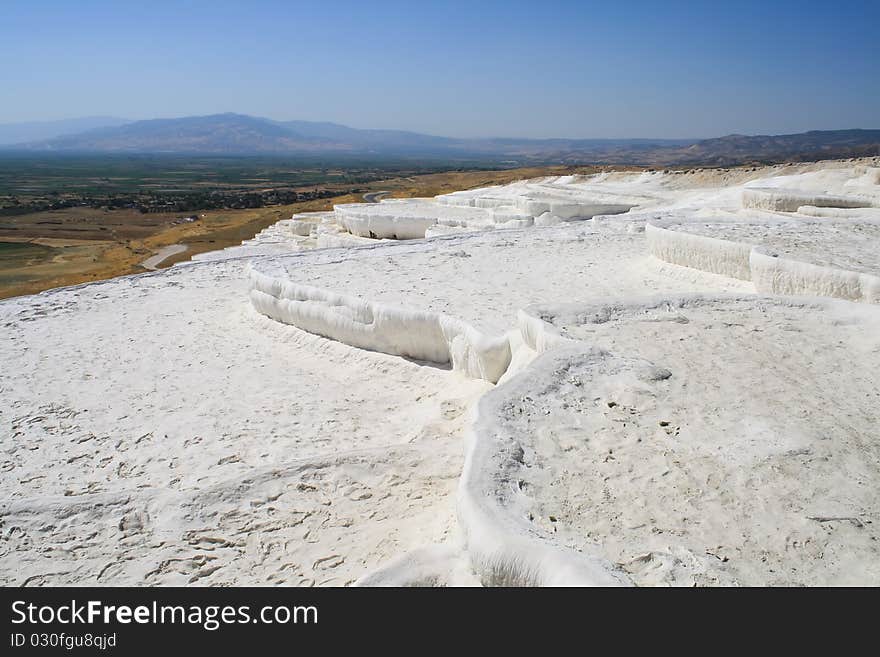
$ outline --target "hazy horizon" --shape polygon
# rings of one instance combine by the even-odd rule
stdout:
[[[31,124],[36,125],[64,123],[93,120],[97,122],[105,119],[109,128],[119,122],[132,123],[153,120],[170,120],[227,114],[242,115],[241,112],[230,111],[213,113],[209,115],[189,115],[161,116],[138,119],[115,116],[76,116],[45,120],[14,122],[0,122],[0,128],[20,126]],[[693,135],[689,137],[657,137],[653,135],[630,135],[618,137],[572,137],[565,135],[549,135],[545,137],[525,137],[517,138],[525,140],[532,139],[538,140],[549,139],[568,140],[572,139],[622,141],[626,140],[637,141],[642,140],[673,141],[698,141],[747,133],[727,133],[714,135]],[[376,129],[372,126],[356,126],[334,122],[305,120],[294,117],[271,119],[267,117],[252,115],[245,115],[253,118],[266,119],[283,123],[297,121],[319,123],[330,123],[358,129]],[[788,134],[800,134],[804,132],[823,131],[817,128],[811,128],[797,133],[753,133],[746,136],[778,136]],[[868,125],[829,129],[832,130],[865,130],[869,131],[879,129]],[[472,139],[484,139],[509,138],[509,135],[495,134],[471,136]],[[439,137],[459,138],[459,136],[434,133],[416,133]],[[395,127],[388,130],[397,130]]]
[[[42,124],[65,123],[78,121],[93,120],[123,121],[129,123],[153,120],[170,120],[221,115],[228,114],[249,116],[253,118],[264,119],[283,123],[298,121],[316,123],[330,123],[352,128],[369,130],[373,129],[402,130],[397,128],[377,128],[373,126],[363,126],[313,119],[303,119],[296,117],[289,117],[273,118],[264,116],[248,114],[232,111],[214,112],[203,115],[175,115],[135,118],[102,115],[61,117],[54,119],[14,122],[0,122],[0,127],[9,127],[30,124]],[[716,137],[722,135],[700,135],[682,138],[662,138],[651,135],[634,135],[622,137],[578,137],[584,139],[634,140],[645,139],[667,139],[675,141]],[[546,137],[524,137],[521,139],[574,139],[565,135],[550,135]],[[488,134],[471,137],[477,139],[506,138],[510,135],[494,134]],[[461,136],[417,131],[410,131],[415,133],[441,137],[459,138]]]
[[[734,134],[791,134],[805,131],[876,127],[880,109],[880,46],[875,34],[880,15],[878,3],[844,1],[836,4],[743,2],[727,7],[679,2],[606,4],[549,2],[538,7],[526,2],[333,4],[254,2],[245,7],[227,2],[155,3],[140,8],[107,2],[13,2],[4,3],[4,39],[0,44],[0,78],[11,92],[0,109],[0,124],[108,116],[137,120],[235,112],[277,120],[329,121],[356,128],[395,129],[451,137],[696,139]]]

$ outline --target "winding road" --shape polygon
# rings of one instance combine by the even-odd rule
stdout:
[[[168,258],[179,253],[185,252],[188,248],[188,245],[178,244],[163,247],[155,254],[143,262],[141,266],[149,270],[156,270],[162,262]]]
[[[364,201],[368,203],[378,203],[382,197],[390,193],[389,191],[378,191],[376,192],[365,193],[363,196]]]

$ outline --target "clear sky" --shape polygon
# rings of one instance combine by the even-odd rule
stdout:
[[[764,134],[853,127],[880,128],[880,0],[680,2],[676,0],[577,2],[539,0],[406,2],[324,0],[320,2],[241,0],[180,1],[0,0],[0,123],[106,115],[137,119],[233,111],[279,119],[329,120],[357,127],[394,128],[453,136],[574,137],[708,137],[731,133]]]

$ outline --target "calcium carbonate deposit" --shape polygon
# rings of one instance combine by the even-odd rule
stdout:
[[[202,255],[174,268],[0,301],[0,423],[4,428],[0,509],[0,583],[7,585],[352,585],[715,585],[880,584],[880,161],[874,159],[753,168],[613,173],[537,179],[423,199],[389,199],[293,216],[234,248]]]

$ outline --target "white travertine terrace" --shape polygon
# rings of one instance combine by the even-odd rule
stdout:
[[[673,214],[647,220],[646,234],[649,251],[657,258],[672,263],[753,282],[759,293],[826,296],[880,304],[880,257],[877,246],[880,235],[880,186],[877,182],[879,169],[875,166],[858,165],[850,168],[832,168],[795,175],[775,176],[749,182],[742,189],[742,210],[714,216],[705,213]]]
[[[654,191],[656,220],[647,201],[632,218],[601,218],[575,228],[539,229],[444,238],[403,250],[396,246],[358,251],[349,255],[365,267],[360,271],[348,264],[348,256],[333,256],[333,262],[311,265],[300,260],[254,263],[251,273],[255,306],[271,305],[275,317],[302,327],[297,311],[283,313],[276,306],[286,298],[314,299],[299,280],[322,287],[324,279],[343,280],[344,290],[357,293],[357,300],[324,299],[324,308],[312,307],[310,319],[326,326],[341,320],[315,320],[344,308],[344,320],[375,330],[381,325],[371,314],[353,315],[350,308],[390,300],[413,307],[413,311],[374,306],[398,318],[393,331],[378,331],[391,339],[392,346],[374,337],[360,346],[414,356],[399,332],[404,324],[415,326],[435,309],[464,313],[470,324],[501,337],[504,324],[485,314],[486,300],[499,301],[504,307],[523,307],[521,296],[583,298],[582,281],[589,280],[592,296],[602,296],[604,276],[613,279],[617,297],[627,299],[626,273],[637,271],[643,285],[652,278],[646,266],[620,248],[641,241],[638,230],[619,231],[616,227],[645,225],[649,251],[661,260],[752,283],[758,292],[807,293],[869,301],[876,299],[870,272],[876,270],[877,223],[871,220],[872,189],[861,187],[859,199],[835,195],[744,188],[739,209],[732,193],[717,206],[721,218],[703,218],[711,206],[676,212],[674,203],[655,201],[662,196]],[[501,382],[497,389],[482,398],[469,431],[468,453],[458,494],[459,515],[471,564],[483,584],[548,584],[683,583],[742,583],[755,573],[748,570],[732,575],[713,573],[689,551],[690,563],[678,552],[635,556],[625,563],[606,559],[600,545],[558,544],[549,532],[559,531],[558,518],[540,528],[519,505],[530,483],[511,473],[525,471],[553,480],[544,469],[524,465],[531,431],[515,423],[522,418],[506,417],[511,399],[532,399],[547,368],[569,370],[572,360],[618,373],[632,371],[637,381],[666,381],[668,370],[634,354],[618,356],[582,345],[530,311],[520,312],[518,331],[508,331],[509,363],[487,380]],[[436,200],[453,208],[492,211],[514,207],[538,216],[552,211],[561,221],[576,216],[561,205],[545,206],[532,189],[528,199],[512,202],[504,187],[444,196]],[[683,305],[724,307],[737,318],[758,302],[765,316],[769,308],[795,316],[829,310],[849,316],[845,306],[752,300],[747,297],[729,301],[682,300]],[[855,209],[841,221],[774,216],[779,210],[804,206]],[[859,283],[841,282],[827,273],[810,283],[804,275],[793,285],[794,274],[779,275],[780,267],[802,272],[811,267],[827,270],[832,266],[858,269]],[[412,331],[434,345],[429,359],[443,360],[450,340],[441,331],[418,328]],[[588,246],[578,264],[587,266],[581,277],[571,270],[565,248],[576,241]],[[507,279],[505,289],[493,289],[492,272],[508,271],[504,258],[509,258],[515,274],[529,277],[521,281]],[[462,366],[453,355],[445,357],[454,368],[485,379],[485,368]],[[786,200],[764,207],[749,200],[760,196]],[[604,261],[590,276],[590,258],[600,254]],[[880,327],[874,311],[864,310],[870,327]],[[482,255],[488,246],[495,249],[504,244],[503,255]],[[862,568],[875,555],[858,554]],[[435,229],[429,236],[455,235],[451,231]],[[822,170],[804,180],[828,178]],[[278,280],[289,281],[286,292],[280,292]],[[400,566],[391,577],[388,582],[399,582]],[[522,242],[530,244],[523,254],[516,252]],[[468,313],[469,300],[481,310]],[[503,421],[514,422],[514,429],[504,428]],[[364,583],[381,583],[382,575]],[[456,261],[467,258],[467,268]]]
[[[585,220],[597,215],[606,215],[626,212],[650,198],[629,194],[622,194],[607,190],[599,190],[597,186],[577,188],[566,181],[561,182],[557,179],[549,182],[527,182],[467,192],[458,192],[442,195],[432,199],[386,199],[374,204],[344,204],[335,206],[337,224],[358,237],[401,239],[418,239],[443,233],[503,228],[523,228],[535,225],[551,225],[574,220]]]
[[[254,260],[250,266],[252,304],[262,313],[305,330],[363,348],[449,365],[470,375],[495,382],[506,372],[513,354],[508,333],[516,321],[515,310],[548,295],[584,299],[624,292],[636,293],[647,290],[711,291],[721,285],[731,290],[748,288],[743,283],[718,281],[711,277],[671,275],[661,270],[646,256],[641,237],[598,230],[589,223],[568,227],[484,232],[404,244],[390,242],[354,251],[303,252],[283,258]],[[499,271],[508,272],[502,279],[496,275]]]
[[[14,584],[686,585],[880,583],[880,444],[877,440],[880,343],[878,268],[880,159],[744,169],[636,172],[545,178],[439,196],[343,206],[282,221],[240,245],[158,272],[0,301],[0,317],[9,338],[1,344],[0,421],[14,430],[2,463],[0,520],[11,528],[0,545],[0,582]]]
[[[828,296],[880,304],[880,219],[867,215],[863,218],[770,218],[750,220],[722,220],[650,221],[645,229],[650,252],[660,260],[754,282],[758,293]]]
[[[874,200],[869,198],[812,194],[797,190],[779,189],[775,188],[767,189],[750,187],[743,190],[743,207],[783,212],[796,212],[800,206],[807,206],[827,208],[871,208]]]
[[[814,298],[758,297],[667,296],[602,304],[538,305],[523,312],[566,343],[547,352],[508,385],[499,387],[481,400],[479,412],[492,396],[495,422],[483,423],[483,439],[508,445],[488,451],[481,464],[489,471],[473,478],[480,491],[472,497],[496,502],[499,514],[530,519],[531,532],[556,545],[591,554],[587,563],[595,563],[596,549],[636,584],[717,585],[871,583],[880,582],[880,548],[870,524],[880,513],[880,493],[871,483],[880,479],[880,447],[876,434],[880,413],[880,307]]]

